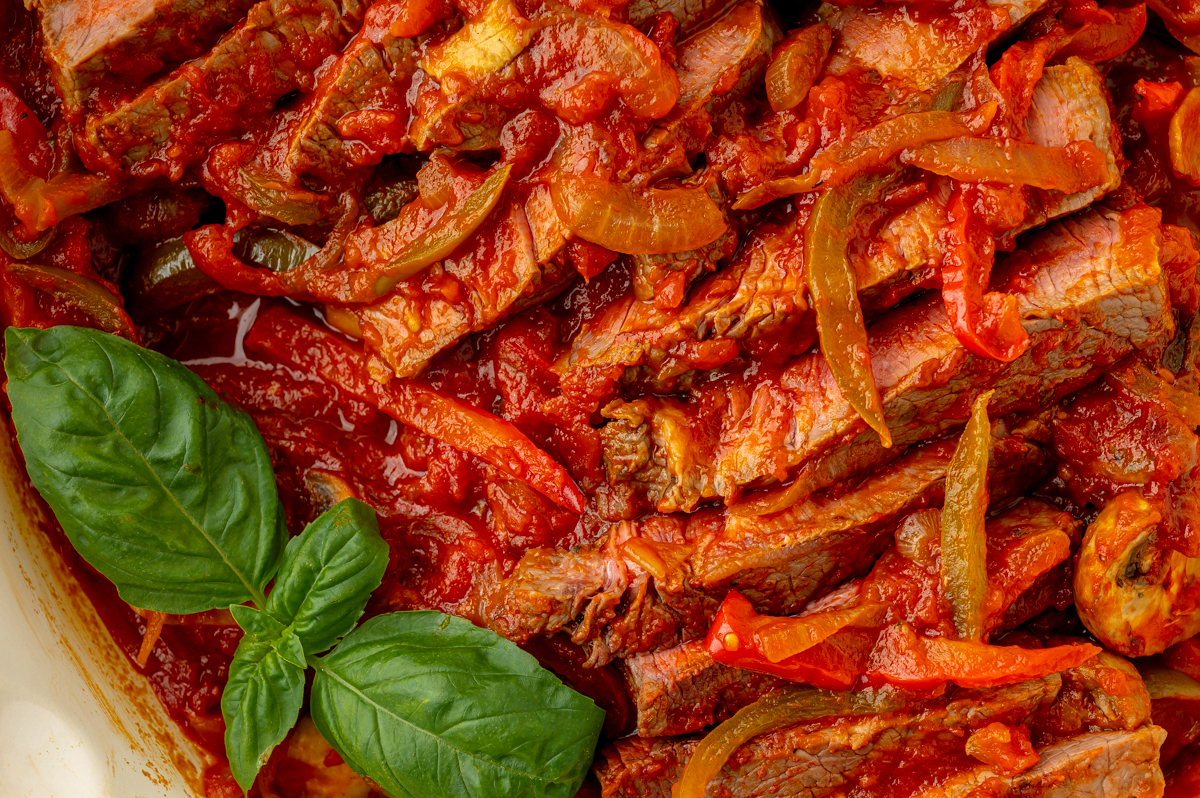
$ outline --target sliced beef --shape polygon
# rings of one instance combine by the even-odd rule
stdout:
[[[256,0],[122,0],[102,3],[95,0],[34,0],[33,5],[39,13],[46,57],[68,114],[74,116],[81,112],[95,90],[105,83],[114,89],[140,88],[140,84],[163,68],[203,54],[216,40],[221,33],[234,25]]]
[[[912,767],[928,766],[953,756],[965,766],[964,733],[995,722],[1023,724],[1056,699],[1062,680],[1056,675],[985,691],[957,690],[946,699],[918,702],[896,712],[873,716],[832,719],[791,727],[757,737],[739,749],[710,784],[708,795],[718,798],[749,796],[804,796],[810,798],[844,795],[856,786],[870,787],[872,776],[904,763]],[[596,771],[606,797],[668,798],[699,738],[625,738],[606,749]]]
[[[865,574],[891,540],[891,534],[902,515],[940,501],[944,474],[955,445],[952,439],[916,449],[836,496],[817,495],[773,516],[745,517],[700,512],[688,522],[658,517],[618,525],[601,544],[565,550],[532,549],[522,558],[511,576],[492,589],[481,613],[490,628],[517,642],[567,629],[578,643],[588,647],[593,663],[606,663],[614,657],[665,648],[705,635],[725,586],[734,583],[765,612],[790,613],[849,578]],[[1004,424],[997,425],[996,455],[988,485],[997,501],[1019,494],[1041,477],[1045,456],[1037,441],[1044,433],[1036,421],[1010,432]],[[637,546],[651,546],[668,569],[658,576],[637,563]]]
[[[951,17],[951,28],[947,29],[945,17],[934,22],[912,13],[907,6],[899,4],[867,6],[822,4],[818,15],[838,33],[828,67],[830,74],[854,74],[873,70],[887,78],[904,78],[922,89],[930,88],[951,73],[981,48],[993,41],[1041,7],[1045,0],[994,1],[968,4]]]
[[[1023,410],[1039,410],[1088,383],[1126,353],[1168,340],[1175,330],[1165,277],[1159,263],[1161,235],[1158,212],[1143,205],[1125,211],[1089,210],[1040,233],[999,271],[993,285],[1013,295],[1032,344],[1023,356],[1009,365],[971,355],[958,341],[946,317],[942,297],[931,295],[890,313],[869,328],[872,363],[895,446],[888,451],[839,393],[823,357],[817,352],[797,359],[780,374],[764,376],[750,383],[714,383],[692,401],[655,397],[609,404],[604,412],[611,421],[602,430],[609,480],[635,482],[660,512],[692,509],[702,500],[720,497],[732,502],[746,488],[794,478],[792,490],[801,496],[887,461],[908,445],[950,432],[964,423],[973,397],[994,388],[990,411],[996,417]]]
[[[688,35],[719,14],[726,8],[727,4],[718,0],[632,0],[626,8],[626,18],[630,24],[642,28],[652,23],[656,16],[663,13],[671,14],[679,24],[680,37]]]
[[[807,309],[805,276],[802,266],[802,228],[807,215],[780,222],[768,222],[757,227],[746,239],[740,251],[728,267],[702,284],[681,313],[677,323],[683,333],[696,340],[714,338],[751,339],[777,331],[783,324],[800,322],[799,315]]]
[[[622,661],[630,691],[637,711],[637,734],[644,738],[671,736],[689,733],[726,719],[739,709],[750,704],[769,693],[786,687],[789,683],[778,677],[730,667],[714,661],[700,640],[695,640],[667,649],[636,654]]]
[[[358,155],[358,166],[372,161],[371,154],[361,151],[353,153],[353,144],[346,141],[337,129],[338,122],[348,114],[369,108],[402,111],[404,107],[401,91],[416,68],[413,39],[394,37],[384,29],[375,42],[364,31],[355,36],[332,69],[324,74],[299,123],[290,138],[287,164],[297,174],[311,175],[327,184],[337,184],[354,165],[353,156]]]
[[[1011,242],[1013,236],[1051,220],[1079,210],[1114,190],[1121,182],[1121,170],[1118,165],[1121,155],[1121,139],[1113,118],[1112,105],[1103,77],[1096,67],[1080,58],[1071,56],[1065,64],[1047,67],[1034,89],[1030,110],[1025,122],[1027,131],[1035,144],[1060,148],[1074,141],[1091,141],[1106,159],[1102,182],[1094,187],[1072,195],[1046,190],[1029,191],[1030,203],[1028,215],[1022,224],[1002,237],[1002,244]]]
[[[802,251],[808,205],[801,200],[799,211],[784,222],[767,222],[748,232],[732,260],[722,251],[728,243],[724,238],[682,258],[645,258],[638,261],[636,295],[588,325],[575,342],[565,367],[580,369],[642,365],[661,379],[693,367],[687,356],[716,359],[718,364],[734,356],[739,349],[722,344],[795,331],[794,345],[803,348],[815,333],[808,303]],[[1064,65],[1047,68],[1034,90],[1032,109],[1025,123],[1033,140],[1045,146],[1062,146],[1074,140],[1091,140],[1105,156],[1106,170],[1101,184],[1075,196],[1028,188],[1028,215],[1014,228],[999,234],[1000,246],[1010,248],[1018,234],[1075,211],[1112,190],[1121,180],[1115,157],[1121,145],[1101,74],[1088,63],[1073,57]],[[930,177],[924,195],[883,220],[874,234],[852,243],[849,253],[865,309],[873,313],[890,307],[923,287],[940,286],[943,229],[949,224],[947,210],[955,183],[947,178]],[[687,270],[689,276],[728,260],[728,266],[700,283],[684,305],[673,311],[679,300],[664,301],[664,295],[681,295],[688,282],[657,284],[666,270]]]
[[[712,138],[714,126],[712,116],[733,101],[760,89],[773,49],[783,38],[783,31],[774,12],[760,0],[741,0],[692,35],[683,38],[677,46],[674,67],[680,82],[680,93],[675,107],[643,137],[643,169],[658,176],[687,175],[691,170],[691,164]]]
[[[1074,195],[1026,187],[1024,195],[1027,204],[1025,216],[1013,229],[1000,231],[996,238],[999,248],[1012,250],[1019,234],[1076,211],[1111,192],[1122,180],[1118,163],[1121,141],[1111,109],[1111,98],[1098,69],[1082,59],[1070,57],[1065,64],[1046,68],[1035,86],[1024,126],[1034,143],[1058,148],[1077,140],[1091,141],[1106,159],[1103,177],[1099,185]],[[850,253],[866,308],[889,307],[921,286],[939,286],[943,250],[942,231],[948,224],[948,207],[955,182],[946,178],[930,178],[928,192],[919,200],[888,218],[874,236],[852,247]]]
[[[887,218],[874,235],[854,243],[848,253],[857,275],[861,298],[865,309],[888,308],[923,285],[936,286],[940,284],[940,269],[943,250],[941,240],[942,231],[949,225],[948,207],[955,184],[950,178],[930,177],[928,191],[918,200]]]
[[[915,448],[862,481],[855,489],[838,493],[816,495],[774,515],[760,516],[729,513],[721,532],[702,541],[690,561],[695,583],[710,590],[726,584],[739,590],[763,613],[786,614],[797,612],[810,598],[851,577],[863,574],[889,543],[897,521],[914,510],[941,503],[945,471],[952,456],[956,438]],[[1042,445],[1047,434],[1040,422],[1034,421],[1012,430],[1005,424],[997,424],[988,490],[998,503],[1027,489],[1045,472],[1046,455]]]
[[[987,796],[1153,796],[1162,783],[1157,759],[1165,732],[1151,723],[1149,695],[1136,670],[1126,660],[1104,652],[1086,665],[1041,679],[997,688],[969,690],[953,687],[945,698],[916,702],[896,712],[876,716],[830,719],[772,732],[742,745],[710,785],[708,795],[718,798],[741,796],[842,796],[887,786],[889,795],[973,796],[985,784]],[[699,740],[698,736],[678,738],[625,738],[607,749],[595,769],[607,796],[667,796]],[[1000,774],[965,752],[965,742],[974,731],[994,723],[1028,726],[1041,761],[1018,774]],[[724,687],[726,697],[735,695],[731,682]]]
[[[638,731],[643,737],[690,732],[726,718],[733,712],[771,690],[787,685],[783,680],[715,663],[701,641],[692,641],[667,651],[644,653],[627,658],[623,663],[638,716]],[[990,633],[1011,626],[1007,611],[1024,600],[1026,612],[1039,613],[1051,607],[1054,597],[1037,589],[1034,572],[1023,581],[1008,574],[1014,561],[1028,567],[1028,552],[1044,546],[1060,546],[1057,556],[1060,561],[1069,555],[1069,539],[1078,539],[1079,524],[1065,514],[1038,500],[1025,500],[988,521],[989,569],[999,586],[988,594],[986,630]],[[861,590],[870,592],[872,580],[911,582],[920,576],[893,547],[877,562],[868,579],[849,582],[828,595],[802,608],[801,615],[858,603]],[[900,610],[903,591],[892,588],[891,595],[894,610]],[[1078,729],[1070,720],[1057,724],[1071,734]],[[854,560],[858,553],[846,553],[842,556]],[[904,620],[917,621],[914,615]],[[798,606],[786,612],[796,613]]]
[[[524,555],[511,576],[493,587],[481,602],[481,614],[486,624],[499,634],[520,643],[536,636],[569,629],[573,641],[587,647],[590,665],[603,665],[617,657],[651,649],[667,648],[703,635],[716,611],[720,598],[689,586],[683,557],[673,558],[671,553],[686,555],[688,544],[683,521],[659,517],[644,520],[636,526],[624,522],[612,530],[603,543],[566,550],[532,549]],[[659,579],[636,562],[638,547],[643,551],[648,545],[659,559],[665,554],[675,565]],[[692,521],[693,531],[717,520],[713,516]]]
[[[739,250],[727,267],[701,282],[687,303],[677,310],[662,307],[662,300],[655,296],[628,296],[582,329],[560,367],[564,373],[640,365],[661,377],[688,365],[688,353],[706,345],[750,339],[778,330],[783,324],[798,322],[808,306],[800,253],[800,223],[795,218],[783,223],[769,222],[757,226],[743,237]],[[635,273],[647,273],[680,265],[694,273],[704,268],[710,269],[731,256],[729,245],[738,243],[737,239],[724,237],[689,256],[688,261],[667,266],[662,258],[650,263],[649,258],[635,260]]]
[[[81,156],[92,171],[123,169],[142,179],[162,175],[178,180],[185,168],[200,161],[212,143],[267,116],[281,97],[296,89],[313,90],[313,72],[343,45],[362,13],[356,0],[264,0],[251,8],[246,18],[222,38],[208,54],[184,65],[112,110],[88,117],[84,135],[76,138]]]
[[[1127,659],[1105,650],[1083,665],[1063,672],[1063,688],[1054,703],[1043,708],[1031,724],[1034,731],[1033,742],[1039,746],[1071,738],[1088,731],[1099,730],[1132,731],[1152,722],[1152,701],[1147,686],[1137,668]],[[1080,642],[1076,637],[1068,640],[1052,642]]]
[[[505,209],[498,208],[465,245],[447,259],[398,284],[383,300],[365,307],[355,306],[344,309],[355,315],[364,331],[368,347],[396,376],[407,377],[420,373],[434,356],[472,332],[485,329],[503,317],[540,300],[565,286],[571,275],[555,262],[540,267],[535,259],[529,226],[521,206],[514,204]],[[381,369],[379,376],[385,379],[391,374]]]
[[[1040,761],[1033,768],[1015,776],[1005,776],[986,766],[980,765],[920,794],[925,798],[972,798],[981,795],[997,798],[1075,798],[1156,798],[1163,794],[1164,782],[1159,763],[1159,752],[1167,733],[1157,726],[1146,726],[1134,731],[1109,731],[1085,733],[1038,750]]]

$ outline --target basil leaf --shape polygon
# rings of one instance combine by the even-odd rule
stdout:
[[[62,326],[44,330],[8,328],[5,336],[8,391],[19,442],[33,483],[51,507],[78,553],[116,585],[121,597],[134,606],[170,613],[191,613],[263,598],[263,589],[278,564],[286,534],[269,457],[261,437],[249,417],[224,403],[202,380],[179,363],[117,337],[92,330]]]
[[[272,645],[247,636],[243,638],[230,664],[228,681],[222,695],[221,706],[226,725],[225,740],[226,750],[232,772],[239,785],[248,792],[265,760],[296,723],[303,700],[305,669],[284,660]]]
[[[356,499],[346,499],[325,512],[288,543],[265,610],[280,622],[290,625],[303,644],[305,653],[314,654],[327,650],[352,629],[361,616],[371,592],[379,586],[388,562],[388,547],[380,535],[374,509]]]
[[[242,628],[246,634],[252,636],[261,641],[268,642],[280,636],[286,628],[284,624],[268,614],[251,606],[241,605],[232,605],[229,609],[238,626]]]
[[[283,661],[290,663],[304,671],[307,667],[302,643],[291,627],[286,627],[278,638],[269,642]]]
[[[333,652],[315,661],[316,673],[311,694],[311,714],[320,732],[356,772],[370,778],[391,796],[439,796],[443,798],[502,798],[519,796],[573,798],[591,762],[605,714],[592,701],[571,690],[511,642],[461,619],[434,612],[399,612],[372,618],[350,633]]]

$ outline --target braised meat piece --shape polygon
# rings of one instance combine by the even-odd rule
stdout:
[[[207,798],[417,795],[693,798],[1075,798],[1180,798],[1200,750],[1200,494],[1200,7],[1195,0],[958,0],[917,4],[898,0],[212,0],[0,0],[0,319],[8,332],[6,400],[32,478],[64,525],[48,529],[125,652],[213,757],[203,777]],[[70,428],[63,446],[44,426],[102,404],[84,423],[125,434],[125,406],[153,414],[174,379],[195,395],[143,463]],[[181,528],[161,531],[61,479],[75,461],[155,478],[113,490],[186,510]],[[209,510],[242,507],[240,466],[221,430],[197,422],[220,417],[237,427],[266,524],[209,529]],[[195,559],[236,577],[217,605],[174,584]],[[336,564],[308,571],[309,543],[324,536],[362,545],[310,553]],[[117,379],[115,391],[80,394],[74,370]],[[183,483],[221,488],[201,510],[176,488]],[[219,556],[146,558],[147,542]],[[392,688],[453,679],[410,702]],[[82,341],[46,362],[48,340]],[[263,553],[250,569],[230,544]]]
[[[38,9],[44,44],[43,51],[51,67],[59,93],[72,116],[82,113],[96,89],[139,89],[142,82],[168,65],[174,65],[203,54],[223,32],[233,26],[254,4],[254,0],[124,0],[99,6],[90,0],[38,0],[33,5]]]
[[[314,88],[313,70],[329,55],[336,53],[347,37],[346,30],[362,9],[352,0],[344,7],[332,0],[315,0],[302,4],[287,0],[264,0],[248,10],[247,17],[217,43],[211,52],[154,83],[135,97],[106,112],[88,117],[81,155],[94,170],[127,170],[141,179],[161,175],[179,179],[184,168],[202,160],[208,147],[254,120],[264,118],[272,111],[277,100],[292,90]],[[249,75],[249,92],[241,87]]]
[[[1022,357],[1009,365],[968,354],[949,326],[941,300],[931,297],[897,310],[870,327],[872,360],[896,446],[887,451],[837,389],[821,354],[801,356],[780,374],[729,387],[717,382],[693,402],[654,397],[612,403],[603,410],[611,421],[603,430],[610,481],[633,481],[660,512],[692,509],[705,498],[736,499],[745,488],[793,478],[792,490],[801,496],[885,462],[903,447],[951,431],[964,421],[971,398],[989,388],[997,390],[989,408],[997,416],[1020,410],[1039,410],[1091,381],[1121,356],[1168,339],[1175,329],[1158,254],[1162,239],[1156,211],[1142,207],[1123,212],[1089,211],[1037,235],[998,279],[1016,297],[1024,325],[1034,343]]]
[[[696,640],[666,651],[650,652],[629,657],[624,662],[631,691],[638,714],[638,730],[643,737],[688,733],[722,720],[767,692],[787,686],[786,680],[716,662],[703,644]],[[989,573],[994,584],[987,606],[987,633],[1011,628],[1048,609],[1058,597],[1038,589],[1038,580],[1066,559],[1072,545],[1079,537],[1079,525],[1066,515],[1039,501],[1026,500],[988,520]],[[853,605],[878,596],[889,602],[891,621],[937,620],[939,602],[922,592],[930,580],[921,578],[920,566],[892,545],[880,556],[871,556],[874,567],[867,579],[850,581],[828,595],[799,608],[798,618]],[[1017,607],[1023,615],[1014,619],[1009,613]],[[1020,575],[1011,573],[1015,562]],[[891,584],[906,586],[893,591]]]
[[[766,516],[700,515],[684,528],[661,519],[619,525],[604,544],[565,551],[530,551],[512,574],[487,596],[483,614],[489,626],[516,641],[569,628],[576,641],[589,647],[595,662],[661,648],[704,635],[721,588],[733,584],[765,612],[793,613],[846,579],[865,574],[891,540],[891,534],[901,517],[916,509],[940,503],[945,471],[955,444],[953,439],[914,449],[844,493],[817,495],[778,514]],[[1031,487],[1042,472],[1044,453],[1036,438],[1043,432],[1037,422],[1008,434],[1001,428],[989,487],[1000,502]],[[656,576],[630,558],[633,546],[662,550],[673,567]]]
[[[1096,796],[1153,796],[1161,789],[1161,776],[1156,765],[1164,731],[1150,724],[1148,700],[1141,714],[1099,723],[1073,736],[1043,745],[1037,752],[1036,764],[1015,774],[998,772],[969,755],[963,746],[972,733],[997,722],[1009,727],[1027,726],[1037,735],[1041,715],[1064,702],[1081,707],[1093,700],[1089,693],[1064,690],[1064,675],[987,690],[959,690],[942,699],[920,701],[896,712],[863,718],[845,718],[805,724],[763,735],[739,749],[709,787],[710,796],[831,796],[885,786],[895,795],[925,795],[922,784],[932,773],[938,776],[938,795],[969,796],[985,782],[1001,796],[1067,796],[1083,785],[1097,785]],[[667,796],[698,740],[626,738],[608,748],[597,771],[605,796]]]

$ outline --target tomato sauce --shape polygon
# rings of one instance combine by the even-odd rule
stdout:
[[[599,518],[579,518],[553,504],[519,481],[499,479],[491,466],[402,425],[317,378],[245,353],[244,335],[263,303],[284,301],[221,293],[197,301],[146,326],[146,343],[186,363],[226,399],[251,414],[268,445],[290,530],[295,534],[324,509],[330,484],[343,480],[376,507],[390,555],[385,578],[368,605],[367,615],[398,610],[433,609],[471,616],[472,588],[480,578],[507,575],[527,547],[565,547],[594,538]],[[147,678],[172,719],[208,751],[220,757],[224,750],[220,695],[242,631],[226,617],[166,624],[145,666],[136,664],[147,622],[117,595],[115,588],[76,553],[55,521],[46,532],[88,595],[116,643],[134,667]],[[538,389],[528,378],[539,370],[522,361],[546,352],[549,325],[519,319],[447,353],[428,373],[429,384],[496,412]],[[630,731],[634,715],[621,677],[614,667],[582,669],[583,653],[571,643],[551,638],[532,641],[529,653],[607,710],[606,733],[614,737]],[[580,448],[534,412],[524,418],[519,408],[511,414],[518,425],[549,448]],[[41,323],[87,323],[51,305],[36,309]]]
[[[274,308],[297,314],[343,341],[352,341],[317,306],[214,289],[160,315],[135,307],[140,342],[188,365],[226,400],[250,414],[268,446],[290,532],[296,534],[339,498],[352,493],[376,508],[390,561],[366,614],[430,608],[477,620],[480,596],[531,548],[567,549],[597,540],[607,521],[643,510],[631,497],[612,496],[576,515],[490,463],[402,423],[313,372],[284,363],[246,343],[257,316]],[[607,489],[599,440],[600,406],[640,378],[621,367],[574,373],[564,382],[555,368],[581,330],[627,301],[635,267],[599,246],[578,240],[566,245],[562,261],[580,273],[551,286],[560,295],[468,337],[439,355],[416,382],[506,420],[562,465],[583,491],[595,497]],[[498,157],[514,166],[510,196],[523,205],[557,168],[549,157],[562,132],[557,116],[574,126],[562,154],[604,179],[623,180],[636,173],[649,120],[664,116],[662,81],[577,80],[611,55],[599,31],[580,25],[534,36],[514,80],[489,82],[479,96],[504,108],[494,127]],[[253,215],[231,194],[212,187],[279,155],[302,99],[249,97],[271,111],[241,117],[219,108],[180,135],[179,151],[202,150],[226,134],[242,136],[172,189],[169,201],[148,191],[61,223],[38,260],[117,291],[130,246],[179,236],[207,223],[239,225]],[[816,150],[857,135],[900,105],[931,99],[869,73],[826,79],[808,100],[810,113],[768,116],[754,101],[735,101],[703,121],[718,133],[704,154],[735,192],[798,172]],[[148,623],[77,555],[56,523],[46,533],[78,578],[119,648],[150,682],[170,716],[206,749],[220,758],[224,731],[219,699],[242,631],[221,614],[167,624],[143,667],[135,664]],[[1137,111],[1146,96],[1138,82],[1189,84],[1184,50],[1150,35],[1106,68],[1122,134],[1134,159],[1125,176],[1130,187],[1164,210],[1164,220],[1200,231],[1200,196],[1170,172],[1159,118]],[[716,419],[730,396],[748,395],[760,381],[781,379],[786,365],[817,342],[812,315],[753,340],[690,350],[687,367],[705,372],[655,389],[691,388],[701,399],[692,405],[699,448],[712,449]],[[12,1],[0,5],[0,115],[65,132],[35,13]],[[339,123],[355,166],[371,165],[407,146],[396,134],[408,124],[400,96],[422,111],[447,100],[439,84],[422,73],[399,84],[380,106],[348,115]],[[528,652],[606,710],[605,736],[614,739],[632,731],[636,713],[617,667],[584,668],[582,650],[562,635],[527,643]],[[902,795],[942,783],[975,764],[956,741],[938,740],[919,758],[860,774],[850,796]],[[945,45],[970,50],[1008,25],[1008,12],[975,0],[873,10],[931,28]],[[9,272],[15,260],[0,252],[0,309],[15,326],[95,325],[79,305],[32,288]],[[948,626],[932,569],[896,565],[867,586],[880,601],[907,608],[930,628]],[[377,4],[362,34],[380,43],[387,25],[415,36],[449,15],[441,2]],[[1162,419],[1126,413],[1115,421],[1134,438],[1152,428],[1158,450],[1142,453],[1155,481],[1170,481],[1179,462]],[[902,286],[883,286],[865,302],[868,315],[880,314],[916,290],[941,286],[937,269],[927,269]],[[1077,440],[1055,441],[1079,460],[1102,461],[1085,431],[1112,408],[1110,395],[1080,399],[1087,424]],[[641,53],[652,70],[675,62],[679,23],[660,18],[650,33],[660,53]],[[279,755],[271,764],[280,795],[300,794],[309,766]],[[659,310],[677,309],[686,300],[687,279],[669,272],[652,287]],[[924,197],[930,185],[918,180],[863,214],[893,212]],[[325,42],[295,47],[300,70],[313,73],[332,54]],[[31,169],[45,171],[46,143],[30,133],[21,153]],[[210,797],[232,788],[219,764],[210,777]],[[322,244],[329,229],[292,225]],[[433,132],[457,146],[459,130]],[[460,11],[480,11],[483,2],[456,3]],[[471,154],[471,171],[493,156]],[[808,214],[806,197],[786,208]],[[1196,758],[1195,746],[1181,753],[1178,762]],[[860,643],[842,659],[865,654]],[[604,1],[569,4],[606,8]]]

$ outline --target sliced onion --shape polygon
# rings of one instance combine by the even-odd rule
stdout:
[[[131,185],[123,176],[64,172],[48,181],[26,172],[17,153],[15,140],[11,132],[0,129],[0,194],[12,205],[14,214],[29,231],[43,232],[69,216],[95,209],[128,195]]]
[[[827,24],[818,24],[795,31],[776,49],[766,74],[766,91],[771,108],[778,112],[796,107],[806,98],[828,55],[832,40],[832,30]]]
[[[984,632],[984,607],[987,591],[987,562],[985,519],[989,497],[987,487],[988,464],[992,443],[987,407],[993,392],[988,391],[975,399],[970,418],[959,440],[947,471],[941,535],[942,589],[952,611],[955,629],[960,639],[980,643]]]
[[[18,232],[17,228],[20,224],[14,216],[11,208],[4,203],[0,203],[0,249],[15,260],[25,260],[41,253],[53,240],[56,234],[57,226],[50,227],[31,240],[27,240]]]
[[[523,50],[541,25],[525,18],[512,0],[491,0],[478,17],[469,21],[444,41],[429,48],[418,64],[421,68],[442,82],[449,76],[478,83],[503,68]]]
[[[1048,147],[1019,141],[960,137],[925,144],[903,155],[901,160],[933,173],[966,182],[991,182],[1025,185],[1072,194],[1097,186],[1104,180],[1105,158],[1092,142],[1084,140],[1072,142],[1064,147]]]
[[[660,581],[665,580],[668,572],[667,565],[652,545],[642,539],[634,537],[623,542],[620,547],[623,555],[630,561],[637,565]]]
[[[705,190],[698,187],[689,187],[636,191],[628,186],[601,179],[567,174],[560,177],[551,187],[556,211],[573,234],[587,241],[624,254],[666,254],[694,250],[712,242],[725,232],[726,224],[722,213]]]
[[[685,560],[694,552],[690,545],[657,542],[642,538],[632,537],[620,543],[621,554],[629,561],[635,564],[653,576],[660,582],[668,579],[672,574],[676,573]]]
[[[444,206],[442,216],[430,227],[422,231],[409,242],[398,248],[399,252],[380,269],[374,287],[376,298],[385,295],[399,282],[410,277],[430,265],[448,256],[484,222],[501,199],[511,172],[511,164],[506,164],[496,170],[458,206]]]
[[[1200,86],[1190,90],[1170,120],[1169,129],[1169,146],[1171,165],[1177,175],[1187,180],[1194,186],[1200,187]]]
[[[826,717],[877,714],[895,710],[904,705],[904,698],[893,692],[833,692],[811,687],[799,687],[769,695],[742,709],[711,732],[698,744],[673,790],[673,798],[705,798],[708,785],[738,748],[752,738],[777,729]]]
[[[997,102],[989,101],[972,111],[956,112],[929,110],[899,115],[858,133],[846,141],[835,144],[813,157],[806,174],[769,181],[741,195],[734,205],[734,209],[753,209],[776,199],[812,190],[819,185],[830,188],[846,184],[857,176],[878,169],[906,150],[918,147],[928,142],[977,135],[989,127],[998,109]]]
[[[94,319],[105,331],[126,337],[132,340],[138,340],[138,332],[132,321],[123,309],[120,298],[97,281],[57,267],[25,263],[17,263],[9,266],[8,271],[21,279],[29,285],[79,309]]]

